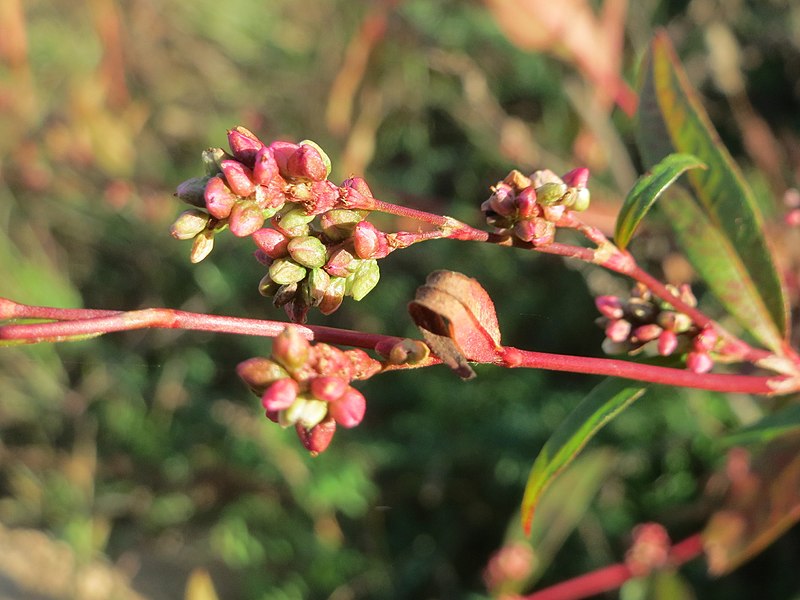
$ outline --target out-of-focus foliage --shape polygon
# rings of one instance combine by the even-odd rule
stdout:
[[[262,273],[249,248],[227,236],[209,260],[192,267],[186,246],[169,238],[167,227],[180,208],[171,195],[177,183],[200,172],[199,150],[224,143],[226,128],[242,123],[265,139],[315,139],[334,160],[334,178],[363,173],[379,197],[445,213],[476,225],[487,186],[513,167],[592,168],[593,222],[606,229],[635,176],[630,122],[597,93],[596,79],[556,43],[532,53],[511,44],[487,7],[477,2],[246,2],[120,2],[60,3],[8,0],[0,4],[0,294],[26,303],[125,309],[160,306],[255,317],[281,318],[255,290]],[[236,362],[269,352],[268,341],[153,330],[64,345],[7,348],[0,352],[0,518],[5,527],[38,529],[69,544],[76,566],[110,559],[140,595],[154,599],[182,597],[189,574],[206,568],[221,599],[483,597],[482,569],[511,526],[533,456],[596,379],[478,367],[478,379],[463,383],[445,368],[382,376],[361,387],[370,402],[363,425],[338,435],[329,451],[311,460],[292,434],[265,423],[259,405],[235,377]],[[656,25],[666,25],[717,127],[741,164],[767,215],[781,212],[780,196],[797,180],[800,117],[798,8],[787,1],[749,4],[696,1],[618,4],[622,77],[628,81]],[[644,520],[659,520],[677,537],[701,527],[709,508],[698,503],[707,475],[724,456],[713,440],[730,427],[757,419],[763,408],[754,400],[654,389],[592,442],[616,446],[615,462],[590,505],[596,486],[585,486],[587,513],[564,543],[543,547],[547,583],[618,560],[631,527]],[[602,332],[594,330],[591,293],[616,291],[621,283],[595,270],[566,268],[559,259],[443,240],[397,252],[384,261],[382,283],[362,303],[347,303],[327,324],[413,336],[405,306],[430,270],[457,270],[479,280],[494,299],[505,344],[546,351],[598,356]],[[784,597],[798,589],[795,533],[737,572],[712,583],[698,564],[684,573],[702,598]],[[664,236],[652,228],[630,245],[670,280],[687,278],[685,263],[670,254]],[[773,236],[785,269],[796,272],[798,240]]]

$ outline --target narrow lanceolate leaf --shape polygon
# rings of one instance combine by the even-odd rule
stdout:
[[[614,238],[616,245],[624,249],[628,244],[639,224],[665,189],[687,170],[695,168],[707,168],[700,160],[690,154],[670,154],[639,179],[627,195],[616,222]]]
[[[643,66],[640,89],[640,101],[637,130],[637,140],[644,162],[652,167],[671,152],[690,153],[707,165],[707,170],[693,170],[687,174],[695,196],[710,227],[726,240],[730,251],[725,258],[736,263],[728,268],[732,278],[713,277],[707,264],[693,263],[701,275],[708,280],[711,288],[739,323],[773,351],[781,352],[788,327],[788,311],[784,291],[763,233],[763,223],[752,192],[729,154],[722,144],[678,60],[666,34],[660,33],[655,38]],[[729,287],[737,287],[738,294],[725,293]]]
[[[659,206],[674,228],[677,238],[687,257],[708,284],[722,304],[748,325],[747,329],[757,338],[772,348],[779,347],[782,341],[771,320],[764,318],[765,306],[760,296],[752,290],[753,282],[731,240],[720,231],[696,202],[690,197],[687,190],[674,187],[666,192],[664,200]]]
[[[736,445],[768,442],[780,436],[795,433],[800,433],[800,405],[792,405],[784,409],[769,415],[755,423],[732,433],[723,438],[722,442],[728,445]]]
[[[645,392],[646,386],[633,384],[629,381],[609,378],[596,387],[561,424],[545,444],[534,463],[526,485],[521,512],[522,523],[526,533],[530,533],[532,521],[536,507],[543,493],[553,481],[575,458],[584,447],[597,433],[603,427]]]

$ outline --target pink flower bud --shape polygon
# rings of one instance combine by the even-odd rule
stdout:
[[[373,194],[366,181],[360,177],[352,177],[343,181],[341,187],[345,188],[349,188],[358,192],[366,198],[374,198]]]
[[[294,379],[286,377],[278,380],[271,384],[265,391],[262,396],[262,405],[266,411],[280,411],[289,408],[296,400],[299,390],[299,385]]]
[[[254,160],[254,165],[252,174],[254,182],[261,185],[268,185],[279,173],[278,165],[275,159],[272,148],[264,146],[256,154]]]
[[[339,399],[347,390],[349,386],[348,382],[340,377],[330,376],[320,376],[311,380],[310,385],[310,391],[313,396],[318,399],[325,402],[333,402]]]
[[[271,149],[280,173],[284,177],[288,177],[287,165],[289,157],[296,152],[300,145],[294,143],[285,141],[274,141],[269,146]]]
[[[364,195],[357,188],[340,187],[339,192],[341,204],[344,208],[355,210],[364,210],[368,211],[374,209],[376,201],[372,195]]]
[[[229,218],[229,224],[230,230],[236,237],[246,237],[252,234],[263,226],[265,219],[262,211],[254,201],[250,200],[241,200],[232,207]]]
[[[238,364],[236,368],[237,375],[255,392],[260,395],[263,394],[267,387],[276,381],[288,377],[288,373],[281,367],[273,361],[263,357],[254,357]]]
[[[281,258],[288,255],[287,247],[290,239],[282,233],[272,228],[261,228],[252,234],[252,239],[261,251],[269,257],[273,259]]]
[[[520,221],[514,227],[514,234],[523,241],[529,242],[536,246],[549,244],[554,240],[555,232],[555,227],[554,223],[545,219],[537,217],[531,220]]]
[[[553,223],[555,223],[559,221],[563,215],[566,209],[566,206],[562,204],[556,205],[544,206],[542,211],[544,219]]]
[[[302,367],[308,359],[311,347],[307,339],[304,338],[297,327],[293,326],[288,326],[273,340],[272,354],[275,360],[290,372],[290,373]]]
[[[315,456],[327,449],[334,435],[336,428],[336,424],[333,418],[329,417],[324,420],[310,429],[307,429],[298,423],[296,426],[296,431],[299,438],[304,447],[309,450],[312,456]]]
[[[496,185],[493,189],[493,193],[488,200],[491,210],[499,215],[507,217],[513,215],[516,210],[515,197],[514,192],[510,186],[501,182]]]
[[[528,186],[518,193],[515,200],[518,218],[523,219],[529,219],[541,215],[541,208],[537,202],[536,189],[532,186]]]
[[[324,267],[326,272],[333,277],[338,277],[345,278],[349,276],[357,266],[356,260],[351,253],[343,248],[340,248],[333,252]]]
[[[209,213],[215,218],[221,220],[227,218],[230,214],[232,208],[239,198],[234,194],[221,177],[212,177],[206,185],[204,193],[205,205]]]
[[[334,402],[331,402],[329,406],[329,413],[338,424],[344,427],[349,428],[357,426],[363,419],[366,409],[366,401],[363,395],[358,391],[352,387],[348,387],[344,394]]]
[[[710,355],[706,352],[693,351],[688,353],[686,357],[686,365],[689,370],[695,373],[700,374],[708,373],[713,367],[713,361]]]
[[[706,327],[695,336],[693,343],[694,348],[699,351],[703,352],[703,351],[707,352],[713,350],[719,338],[719,337],[716,331],[713,327]]]
[[[613,342],[619,343],[627,340],[631,332],[631,323],[624,319],[617,319],[609,322],[605,329],[605,333],[608,339],[609,339]]]
[[[249,197],[255,190],[255,184],[252,178],[252,171],[242,163],[236,160],[222,160],[220,166],[227,182],[232,191],[237,195],[243,197]]]
[[[249,166],[253,165],[256,154],[264,145],[252,132],[241,126],[237,126],[227,132],[229,145],[233,154],[236,159]]]
[[[312,146],[304,144],[299,147],[295,152],[288,157],[286,167],[286,172],[288,177],[298,179],[314,181],[323,181],[327,176],[327,169],[323,158],[318,150]]]
[[[590,174],[589,168],[580,167],[570,171],[561,177],[562,181],[569,187],[580,188],[585,188]]]
[[[383,258],[389,253],[389,249],[385,234],[381,232],[370,222],[363,220],[358,223],[353,232],[353,241],[356,254],[362,259],[379,258]]]
[[[624,314],[623,305],[621,299],[615,296],[609,295],[605,295],[596,297],[595,302],[596,306],[599,312],[610,319],[618,319],[622,318]]]
[[[658,340],[658,353],[662,356],[669,356],[673,354],[677,348],[678,344],[678,340],[677,336],[673,331],[667,330],[663,330]]]
[[[638,327],[633,330],[632,335],[638,342],[645,343],[660,337],[663,331],[661,327],[655,324],[646,324]]]

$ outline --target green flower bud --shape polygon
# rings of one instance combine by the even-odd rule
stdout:
[[[324,266],[327,260],[327,250],[324,244],[318,238],[311,236],[303,236],[293,238],[288,242],[287,249],[291,258],[302,266],[314,269]]]
[[[170,234],[175,238],[179,240],[186,240],[194,238],[197,234],[204,230],[209,222],[210,216],[203,211],[197,210],[189,210],[180,214],[170,228]]]
[[[222,173],[221,162],[223,160],[234,158],[221,148],[208,148],[202,152],[202,159],[205,173],[209,176],[214,176]]]
[[[537,188],[536,191],[537,200],[540,204],[545,206],[555,204],[560,201],[567,191],[567,187],[566,184],[557,182],[548,182]]]
[[[357,269],[352,275],[352,282],[350,287],[349,294],[358,302],[367,295],[378,283],[380,276],[380,272],[377,260],[373,259],[360,261]]]
[[[281,285],[277,283],[272,280],[269,274],[266,274],[259,283],[258,288],[259,293],[263,296],[268,297],[273,297],[278,291]]]
[[[300,281],[306,276],[307,269],[289,258],[282,258],[274,261],[269,268],[269,275],[273,281],[281,285],[295,283]]]
[[[575,191],[574,200],[570,209],[576,211],[584,211],[589,208],[591,195],[588,188],[571,188],[571,191]]]
[[[331,277],[321,268],[316,268],[311,270],[303,286],[303,291],[310,306],[319,306],[325,297],[325,293],[331,281]]]
[[[190,256],[190,261],[195,264],[201,262],[204,258],[208,256],[213,249],[214,243],[214,231],[205,229],[195,236]]]
[[[255,393],[259,395],[263,394],[267,387],[275,381],[289,377],[288,372],[275,362],[263,357],[255,357],[239,363],[236,369],[238,375]]]
[[[362,215],[362,211],[358,211],[343,209],[335,209],[324,213],[321,217],[321,225],[323,233],[332,241],[341,241],[351,237],[357,223],[363,220]]]
[[[295,237],[304,236],[309,234],[309,223],[316,217],[313,215],[308,215],[303,208],[299,208],[295,207],[275,215],[272,220],[273,226],[279,229],[288,237]]]

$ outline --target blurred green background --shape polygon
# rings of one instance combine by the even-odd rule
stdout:
[[[225,144],[225,129],[241,123],[267,140],[312,138],[324,147],[334,162],[333,180],[363,173],[379,198],[444,213],[480,227],[479,204],[509,169],[591,167],[593,203],[588,219],[605,229],[637,172],[630,120],[614,103],[615,76],[633,83],[637,62],[656,27],[666,25],[713,118],[771,215],[800,170],[800,8],[789,2],[666,1],[545,3],[537,0],[358,2],[91,0],[83,3],[5,0],[0,6],[0,294],[24,303],[118,309],[158,306],[257,318],[284,319],[255,289],[264,269],[252,258],[251,243],[223,235],[209,260],[190,266],[187,245],[170,239],[167,227],[182,208],[172,196],[176,184],[201,172],[200,150]],[[484,598],[488,593],[482,575],[490,556],[517,534],[517,509],[530,465],[548,436],[597,378],[479,367],[477,380],[465,383],[443,368],[385,375],[360,386],[370,403],[362,426],[338,433],[329,451],[311,460],[294,435],[271,424],[233,371],[240,360],[269,353],[269,341],[198,333],[138,331],[73,344],[0,348],[0,598],[210,598],[207,572],[219,597],[264,600],[304,598]],[[725,455],[713,442],[718,433],[760,414],[761,407],[750,399],[655,389],[602,434],[576,468],[573,485],[554,489],[534,554],[541,586],[620,560],[636,523],[659,520],[677,540],[701,527],[710,508],[701,500],[705,482]],[[600,356],[592,294],[622,291],[626,284],[601,272],[545,256],[443,240],[413,247],[382,260],[382,282],[362,303],[348,302],[328,320],[312,314],[310,322],[413,337],[405,306],[430,270],[448,268],[477,278],[496,301],[505,343],[527,349]],[[719,581],[709,581],[699,561],[682,570],[680,598],[787,598],[800,590],[800,533],[796,529],[755,561]],[[655,272],[675,281],[691,276],[660,227],[653,226],[633,248]],[[640,587],[628,586],[626,598],[647,597]]]

